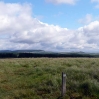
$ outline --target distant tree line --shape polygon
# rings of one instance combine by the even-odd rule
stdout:
[[[73,53],[62,54],[58,53],[0,53],[0,58],[31,58],[44,57],[54,58],[67,57],[90,57],[88,58],[95,57],[99,57],[99,55],[83,54]]]

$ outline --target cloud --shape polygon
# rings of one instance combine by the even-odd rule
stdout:
[[[59,13],[52,15],[55,17],[59,17],[65,14],[61,12],[57,12]]]
[[[98,2],[99,4],[99,0],[91,0],[91,2]]]
[[[97,3],[97,6],[96,4],[95,8],[99,8],[99,0],[91,0],[92,3]]]
[[[88,24],[93,20],[93,16],[91,14],[87,14],[84,18],[78,20],[79,23],[84,24]]]
[[[77,30],[81,31],[82,31],[82,32],[87,39],[86,38],[87,46],[88,44],[91,48],[95,49],[93,48],[99,49],[99,44],[98,40],[99,34],[99,27],[98,29],[99,25],[99,21],[95,21],[86,26],[82,27]]]
[[[91,51],[99,50],[99,39],[98,41],[99,35],[99,21],[94,21],[83,27],[81,27],[75,30],[70,30],[66,28],[62,28],[59,26],[51,25],[42,22],[32,16],[32,12],[31,5],[29,4],[25,4],[11,3],[13,4],[8,3],[0,2],[0,49],[13,49],[11,50],[18,49],[38,49],[54,51],[86,51],[93,50]]]
[[[79,0],[47,0],[45,1],[50,2],[56,4],[68,4],[73,5]]]
[[[99,5],[98,3],[95,7],[95,8],[99,9]]]

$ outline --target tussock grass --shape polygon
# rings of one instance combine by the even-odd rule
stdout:
[[[22,58],[18,59],[0,59],[0,99],[60,99],[57,97],[60,97],[61,93],[61,73],[64,72],[66,73],[67,77],[67,90],[66,97],[63,99],[99,99],[99,58]]]

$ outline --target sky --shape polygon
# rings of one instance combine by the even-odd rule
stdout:
[[[99,52],[99,0],[0,0],[0,50],[17,50],[30,49],[37,50],[54,51],[65,52],[72,51],[79,52],[77,51],[90,52]]]

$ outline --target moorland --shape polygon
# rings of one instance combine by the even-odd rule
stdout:
[[[64,72],[66,73],[66,93],[64,99],[99,99],[99,58],[8,58],[5,59],[0,59],[0,99],[62,99],[60,98],[61,92],[61,73]]]

